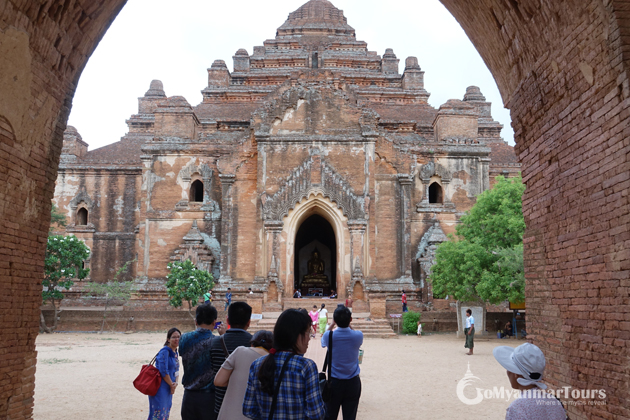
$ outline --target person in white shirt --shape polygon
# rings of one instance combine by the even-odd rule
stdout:
[[[526,420],[531,419],[566,420],[566,413],[561,402],[552,394],[544,391],[547,387],[542,381],[546,362],[544,354],[536,345],[525,343],[515,348],[504,346],[496,347],[493,351],[494,358],[506,369],[512,388],[521,391],[519,397],[511,403],[506,412],[505,420]]]
[[[326,330],[326,329],[328,322],[328,311],[329,310],[325,309],[325,304],[322,303],[321,307],[319,311],[319,333],[323,335]]]
[[[475,323],[474,319],[471,309],[466,309],[466,327],[464,331],[466,340],[465,343],[465,348],[469,348],[467,355],[473,355],[474,339],[474,323]]]

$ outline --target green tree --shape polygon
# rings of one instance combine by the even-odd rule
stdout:
[[[522,240],[525,226],[522,210],[522,197],[525,187],[520,177],[507,179],[499,175],[494,187],[479,196],[477,202],[469,212],[461,218],[461,224],[456,228],[457,235],[439,246],[436,253],[436,263],[432,268],[431,278],[434,296],[450,295],[461,301],[486,301],[496,304],[507,300],[517,302],[524,301],[523,245]]]
[[[105,300],[105,305],[100,333],[103,333],[109,307],[113,303],[117,303],[123,306],[127,304],[135,290],[134,281],[123,281],[119,280],[120,276],[128,271],[129,265],[136,261],[135,259],[127,262],[117,270],[112,280],[104,283],[92,282],[87,283],[86,290],[91,296]],[[117,312],[116,321],[111,330],[114,330],[119,321],[119,317]]]
[[[54,224],[58,227],[65,227],[66,225],[66,217],[59,209],[55,204],[52,204],[51,211],[51,225],[48,232],[52,232],[54,229]]]
[[[169,263],[167,267],[170,271],[167,277],[166,285],[170,305],[177,308],[182,306],[183,302],[187,302],[189,315],[194,319],[192,309],[197,305],[199,300],[214,284],[212,274],[204,270],[197,269],[189,259],[182,262],[178,261]]]
[[[89,274],[89,269],[84,268],[84,261],[89,258],[90,254],[89,248],[81,241],[73,235],[68,236],[56,235],[52,235],[48,237],[44,271],[45,275],[44,279],[42,283],[43,287],[42,295],[44,303],[51,303],[54,310],[54,319],[52,328],[49,328],[46,324],[42,313],[40,317],[41,329],[46,332],[50,332],[57,328],[58,320],[59,305],[64,296],[63,291],[70,289],[76,279],[80,280],[85,278]]]

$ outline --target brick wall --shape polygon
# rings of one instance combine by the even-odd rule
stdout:
[[[552,2],[518,1],[507,7],[481,7],[463,2],[442,0],[462,24],[496,78],[506,104],[510,108],[517,145],[516,151],[523,166],[523,179],[527,186],[523,206],[527,228],[525,236],[527,326],[533,342],[541,347],[548,359],[546,376],[553,386],[569,386],[582,389],[606,389],[607,406],[573,406],[569,408],[571,418],[618,419],[630,417],[629,392],[630,298],[630,248],[628,188],[630,184],[629,94],[627,74],[626,13],[616,13],[616,8],[627,9],[627,2],[576,1]]]

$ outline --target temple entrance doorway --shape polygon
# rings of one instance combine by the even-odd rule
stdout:
[[[331,290],[336,290],[337,247],[335,233],[330,223],[323,217],[319,215],[311,215],[301,224],[296,234],[294,254],[294,288],[302,293],[302,296],[329,296]]]

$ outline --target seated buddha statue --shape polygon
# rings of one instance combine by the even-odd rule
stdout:
[[[317,248],[315,248],[310,259],[307,264],[307,274],[303,278],[302,287],[319,287],[323,288],[329,286],[328,277],[324,272],[325,268],[325,264],[324,260],[320,258]]]

